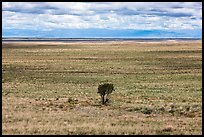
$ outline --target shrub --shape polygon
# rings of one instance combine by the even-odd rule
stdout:
[[[106,103],[108,100],[107,96],[112,93],[113,90],[114,92],[114,88],[113,84],[107,83],[103,84],[102,84],[98,86],[98,92],[96,93],[99,93],[101,97],[101,100],[102,104],[106,104]]]
[[[141,112],[144,114],[150,114],[154,111],[153,110],[152,108],[146,108],[145,106],[144,110],[143,108]]]

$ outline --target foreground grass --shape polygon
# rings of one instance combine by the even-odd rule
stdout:
[[[3,43],[2,49],[2,126],[3,134],[202,134],[202,128],[202,44],[198,42],[188,42],[172,43],[168,42],[158,43],[137,43],[129,42],[121,43],[116,43],[32,43]],[[110,82],[114,84],[115,90],[110,97],[110,101],[108,105],[104,106],[100,105],[100,97],[97,93],[97,88],[99,83]]]

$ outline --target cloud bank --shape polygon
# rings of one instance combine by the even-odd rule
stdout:
[[[196,30],[202,30],[202,2],[2,2],[2,21],[3,35],[10,34],[10,30],[19,30],[18,35],[20,35],[20,31],[21,29],[23,34],[25,31],[30,30],[31,32],[38,31],[41,33],[49,32],[58,30],[62,30],[67,31],[71,29],[82,30],[95,30],[93,29],[102,30],[131,30],[136,30],[137,32],[141,30],[146,31],[151,30],[169,31],[167,32],[182,30],[182,35],[186,29],[186,33],[189,33],[189,29],[196,33]]]

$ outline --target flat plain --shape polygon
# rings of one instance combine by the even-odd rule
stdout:
[[[141,135],[145,134],[156,135],[168,134],[172,135],[177,134],[202,134],[202,42],[198,41],[173,41],[151,42],[137,42],[131,41],[121,42],[77,42],[73,43],[59,42],[2,42],[2,134],[106,134],[131,134]],[[110,102],[106,105],[101,105],[100,101],[100,97],[97,93],[98,84],[108,82],[114,84],[115,90],[110,96]]]

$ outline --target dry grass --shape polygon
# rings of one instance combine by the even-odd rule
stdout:
[[[3,43],[2,48],[2,71],[3,75],[2,80],[2,126],[3,134],[154,134],[202,134],[202,43],[198,42],[172,42],[150,43],[122,42],[108,42],[106,43]],[[115,90],[110,97],[110,103],[104,107],[100,103],[100,97],[97,93],[97,86],[103,82],[110,82],[114,84]]]

